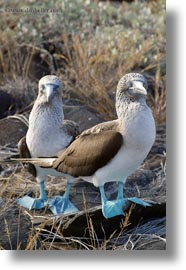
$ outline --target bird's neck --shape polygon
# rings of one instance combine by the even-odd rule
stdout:
[[[63,124],[64,119],[63,106],[62,101],[56,100],[51,103],[40,103],[36,101],[30,114],[29,121],[29,128],[31,127],[36,128],[38,123],[38,125],[47,124],[47,126],[50,126],[50,122],[52,125],[58,126],[62,126],[60,125]]]
[[[129,97],[125,96],[116,96],[116,110],[118,118],[119,119],[122,121],[124,121],[129,118],[131,118],[131,119],[141,112],[142,111],[146,110],[148,107],[146,103],[146,100],[142,98],[142,99],[135,100],[131,101],[131,100]]]
[[[155,124],[153,116],[151,110],[146,103],[145,97],[141,100],[139,99],[135,101],[123,100],[117,100],[117,105],[116,105],[118,117],[120,125],[121,132],[124,137],[125,146],[134,149],[138,149],[139,151],[143,151],[147,154],[151,147],[155,139]]]

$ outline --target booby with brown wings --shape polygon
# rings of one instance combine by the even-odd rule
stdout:
[[[126,200],[123,196],[123,186],[128,176],[134,172],[147,156],[155,140],[155,123],[151,111],[146,102],[147,90],[147,82],[143,75],[136,73],[129,73],[122,77],[118,83],[116,95],[116,108],[118,119],[99,124],[92,128],[85,131],[56,159],[26,159],[25,161],[34,164],[39,164],[47,168],[55,169],[53,170],[64,175],[70,175],[74,177],[80,177],[87,181],[92,183],[100,189],[102,204],[102,209],[103,215],[107,218],[124,214],[123,210]],[[116,181],[118,184],[118,194],[116,200],[112,201],[108,200],[105,194],[104,188],[104,184],[111,181]],[[149,203],[135,197],[127,199],[133,202],[149,207]]]
[[[77,124],[72,121],[64,120],[62,97],[62,90],[63,86],[61,81],[56,75],[48,75],[41,78],[39,82],[39,89],[38,94],[29,117],[29,127],[26,136],[19,141],[18,146],[20,157],[24,158],[33,157],[31,158],[42,157],[57,157],[59,153],[63,152],[70,144],[80,132]],[[40,209],[49,204],[49,207],[54,214],[73,212],[79,210],[69,201],[69,193],[72,182],[72,178],[67,176],[67,186],[65,194],[62,196],[56,196],[52,199],[48,199],[46,194],[44,181],[48,175],[56,175],[55,170],[49,170],[40,166],[29,164],[28,167],[29,172],[33,174],[40,186],[40,198],[32,198],[27,195],[17,200],[18,204],[29,209]]]

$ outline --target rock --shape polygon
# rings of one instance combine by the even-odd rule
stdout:
[[[44,55],[46,56],[42,58],[40,52],[36,52],[32,57],[32,59],[29,68],[29,78],[33,80],[38,80],[42,77],[46,75],[51,74],[55,71],[53,70],[51,70],[51,65],[49,65],[53,63],[51,59],[50,62],[50,64],[48,64],[46,60],[47,58],[47,51],[44,50],[43,56]]]
[[[30,53],[31,50],[32,52],[32,56],[29,63],[28,68],[28,75],[29,79],[34,80],[38,80],[42,77],[49,74],[54,74],[55,70],[54,69],[54,61],[52,56],[49,51],[43,48],[37,48],[31,44],[22,43],[24,44],[20,44],[20,52],[23,57],[27,57]]]
[[[139,169],[131,175],[129,176],[128,177],[126,181],[125,187],[127,188],[128,187],[132,187],[136,186],[136,185],[140,187],[144,187],[153,181],[154,176],[155,176],[153,171],[144,169]]]
[[[82,131],[95,125],[99,123],[104,121],[95,111],[91,109],[86,106],[82,105],[70,106],[65,105],[64,107],[64,111],[65,119],[71,120],[74,121],[79,124]]]
[[[84,237],[91,237],[92,231],[87,229],[92,224],[95,235],[100,239],[104,239],[108,237],[108,238],[115,232],[120,232],[122,223],[126,223],[127,229],[132,228],[137,226],[141,220],[147,221],[153,219],[163,217],[166,215],[166,202],[160,203],[156,202],[150,207],[143,207],[139,205],[135,205],[128,202],[124,210],[126,214],[125,216],[117,216],[109,219],[105,219],[102,213],[101,207],[100,205],[95,207],[89,208],[85,210],[81,211],[76,214],[66,215],[56,221],[55,225],[54,227],[53,221],[46,222],[45,227],[48,231],[56,233],[54,228],[58,228],[61,232],[63,236]],[[40,225],[43,226],[43,224]]]
[[[123,234],[121,238],[117,240],[117,246],[118,244],[117,250],[165,250],[166,248],[166,217],[159,217],[161,218],[152,219],[139,222],[138,226],[135,227],[131,229],[126,229]]]
[[[19,208],[15,205],[11,205],[8,209],[4,209],[0,214],[0,225],[1,223],[0,230],[0,246],[1,250],[2,248],[6,250],[15,250],[19,249],[24,250],[26,247],[28,239],[31,226],[31,222],[26,217],[23,213],[20,212]]]
[[[1,146],[6,145],[10,145],[15,147],[20,139],[21,138],[24,136],[25,136],[27,130],[27,126],[21,121],[19,119],[13,118],[5,118],[1,120],[0,121],[0,144]]]
[[[10,108],[13,102],[12,96],[8,93],[0,89],[0,119],[5,117],[9,114]]]
[[[138,246],[134,249],[139,250],[166,250],[166,242],[160,239],[159,240],[149,241],[140,241],[140,245],[138,248]]]

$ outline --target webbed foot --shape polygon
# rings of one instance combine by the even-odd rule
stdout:
[[[62,196],[56,196],[49,200],[49,208],[52,212],[52,213],[56,215],[61,214],[65,214],[77,212],[79,211],[70,201],[68,197]]]
[[[21,198],[17,199],[16,203],[30,210],[33,209],[40,209],[44,208],[47,204],[47,196],[45,190],[44,181],[42,181],[39,183],[40,187],[40,197],[38,198],[33,198],[27,195]]]
[[[136,197],[133,197],[126,199],[130,201],[133,203],[138,204],[143,206],[144,207],[151,206],[153,205],[149,202],[147,202],[143,200]]]
[[[35,199],[27,195],[21,198],[17,199],[16,203],[30,210],[33,209],[40,209],[44,208],[47,204],[47,200],[45,199],[37,198]]]
[[[121,199],[119,200],[115,200],[111,201],[107,200],[106,202],[102,203],[102,212],[105,218],[109,218],[120,215],[125,215],[123,209],[125,205],[126,201],[125,199]]]

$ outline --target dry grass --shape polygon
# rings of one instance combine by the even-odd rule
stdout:
[[[78,101],[95,109],[106,121],[115,117],[114,96],[118,80],[127,72],[138,71],[151,76],[155,91],[152,91],[151,102],[155,117],[158,123],[165,120],[165,47],[164,0],[147,2],[136,2],[129,4],[124,2],[119,5],[112,5],[108,2],[90,1],[66,1],[62,4],[58,0],[54,5],[49,1],[44,4],[49,8],[59,8],[63,15],[41,14],[32,16],[19,13],[2,13],[2,32],[0,36],[0,62],[1,86],[5,89],[9,84],[8,91],[14,93],[13,87],[17,85],[16,92],[23,96],[30,93],[30,84],[35,82],[34,91],[37,92],[38,73],[57,73],[63,81],[65,86],[64,96],[66,100]],[[7,3],[0,3],[1,8],[43,8],[34,1],[25,4],[21,3],[11,3],[7,1]],[[27,106],[36,96],[30,95],[27,102],[23,99]],[[36,72],[36,64],[40,60],[40,68],[44,71]]]
[[[112,48],[103,45],[103,42],[98,40],[96,44],[96,49],[91,54],[87,48],[91,48],[91,44],[95,41],[90,39],[89,43],[82,43],[78,35],[73,34],[70,39],[65,33],[63,37],[65,49],[67,56],[65,57],[66,63],[59,74],[67,89],[69,89],[72,96],[74,95],[81,102],[97,110],[98,112],[105,120],[109,120],[115,118],[115,108],[113,98],[116,88],[117,83],[124,74],[130,72],[134,67],[138,67],[143,63],[145,54],[153,50],[153,45],[152,41],[146,40],[141,44],[140,49],[136,51],[136,47],[131,47],[130,51],[132,56],[124,61],[119,55],[125,54],[126,50],[125,43],[127,42],[125,38],[117,39],[114,40],[118,53],[115,55]]]

